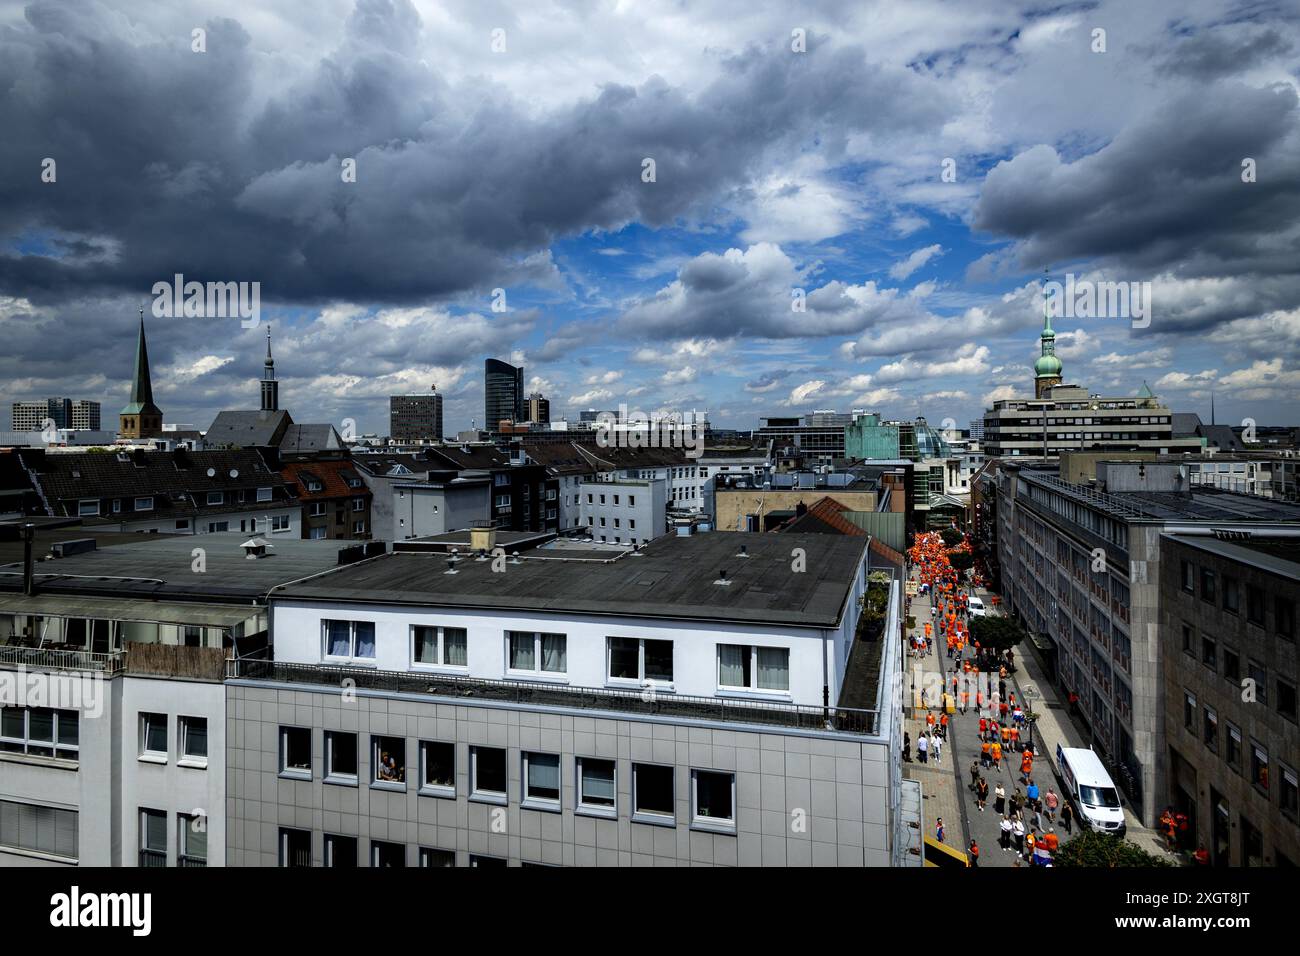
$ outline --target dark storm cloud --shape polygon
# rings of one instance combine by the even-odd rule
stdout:
[[[975,209],[974,228],[1019,239],[1021,265],[1037,267],[1092,258],[1136,273],[1126,278],[1151,278],[1151,273],[1167,269],[1179,277],[1296,272],[1295,228],[1300,219],[1300,115],[1295,92],[1289,87],[1252,88],[1236,83],[1225,83],[1180,95],[1142,122],[1131,125],[1099,152],[1065,163],[1050,146],[1035,146],[990,170]],[[1258,179],[1253,183],[1242,182],[1242,161],[1255,159]]]
[[[229,19],[209,22],[206,54],[191,53],[188,35],[145,41],[101,8],[46,1],[27,7],[26,24],[0,33],[0,125],[16,134],[0,141],[0,234],[10,247],[0,258],[0,287],[44,302],[109,289],[140,292],[178,271],[195,280],[262,280],[264,301],[422,301],[532,278],[521,261],[559,236],[638,220],[652,227],[673,222],[747,181],[768,152],[817,137],[832,157],[854,130],[934,127],[945,118],[944,99],[919,78],[869,65],[859,49],[826,50],[813,57],[751,48],[727,62],[723,76],[693,96],[654,77],[640,86],[608,85],[596,96],[540,117],[529,114],[489,80],[451,87],[414,56],[419,17],[407,2],[361,2],[348,21],[345,39],[306,76],[261,105],[251,80],[260,56],[244,27]],[[15,247],[42,237],[59,237],[65,245],[51,255]],[[42,158],[58,161],[58,183],[39,182]],[[341,181],[342,159],[356,159],[357,183]],[[642,159],[656,161],[656,183],[642,183]],[[87,249],[107,241],[113,255],[87,255]]]
[[[1174,74],[1205,81],[1230,76],[1255,67],[1268,60],[1285,55],[1293,49],[1293,43],[1272,28],[1243,35],[1229,35],[1225,33],[1202,32],[1184,39],[1163,59],[1162,68]]]

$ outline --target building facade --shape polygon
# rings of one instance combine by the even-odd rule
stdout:
[[[496,359],[485,359],[484,381],[485,395],[485,416],[483,428],[491,432],[497,431],[502,421],[518,422],[526,419],[526,405],[523,380],[524,370]]]
[[[390,420],[389,437],[400,442],[440,442],[443,438],[443,399],[441,394],[431,393],[390,397]]]

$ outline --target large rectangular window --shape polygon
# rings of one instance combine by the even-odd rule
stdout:
[[[582,813],[611,817],[616,816],[616,768],[614,760],[580,757],[577,760],[577,810]]]
[[[357,660],[372,663],[375,657],[375,622],[335,620],[322,620],[324,634],[325,654],[328,658]]]
[[[355,785],[358,780],[358,752],[357,737],[356,733],[337,731],[324,731],[325,782],[348,785]]]
[[[158,760],[166,760],[168,756],[168,722],[167,715],[154,713],[140,713],[140,753],[142,757]]]
[[[358,864],[358,842],[356,837],[330,834],[324,834],[324,866],[335,868],[356,868]]]
[[[75,861],[78,855],[78,815],[76,811],[5,800],[0,802],[0,846],[7,849],[42,854]]]
[[[455,743],[432,741],[421,741],[419,745],[421,774],[420,781],[420,793],[438,796],[455,796]]]
[[[789,650],[784,648],[774,648],[744,645],[718,645],[718,687],[724,690],[740,690],[784,692],[789,690]]]
[[[139,813],[139,867],[167,867],[167,815],[165,811],[140,808]]]
[[[692,770],[692,824],[698,827],[734,831],[735,825],[734,811],[735,803],[735,774],[727,772]]]
[[[279,831],[279,867],[311,867],[311,831],[282,827]]]
[[[639,684],[646,682],[673,683],[673,642],[668,640],[610,637],[608,641],[608,679],[612,682],[624,681]]]
[[[565,634],[509,631],[507,635],[507,669],[509,674],[519,676],[562,675],[567,672],[567,639]]]
[[[78,711],[41,708],[0,707],[0,751],[71,760],[79,759],[79,715]]]
[[[412,659],[415,665],[430,666],[467,667],[467,631],[463,628],[426,626],[412,626]]]
[[[632,767],[632,781],[633,821],[674,825],[676,812],[675,797],[675,770],[673,766],[635,763]]]
[[[372,786],[384,789],[405,789],[405,739],[393,736],[372,735],[371,742]]]
[[[310,780],[312,775],[311,751],[312,747],[311,728],[286,727],[282,726],[280,730],[280,766],[279,771],[281,776]]]
[[[178,866],[183,867],[201,868],[206,867],[208,858],[207,835],[207,817],[202,814],[178,814],[177,819],[178,843]]]
[[[506,749],[476,746],[470,748],[470,798],[479,801],[503,804],[507,803]]]
[[[559,755],[525,752],[522,755],[522,795],[523,805],[535,808],[560,810],[560,760]]]
[[[403,844],[371,840],[371,866],[378,868],[404,868],[406,864],[406,848]]]
[[[419,847],[419,867],[424,868],[450,868],[455,866],[455,851],[433,848]]]
[[[207,718],[190,716],[182,716],[177,719],[181,746],[181,759],[192,765],[206,766],[208,754],[208,725]]]

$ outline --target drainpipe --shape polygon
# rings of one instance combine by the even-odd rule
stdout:
[[[23,592],[26,597],[35,596],[36,588],[34,577],[34,542],[35,528],[33,524],[25,524],[22,529],[24,548]]]

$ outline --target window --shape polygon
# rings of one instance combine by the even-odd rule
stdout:
[[[154,509],[154,497],[136,497],[134,500],[134,511],[146,511]]]
[[[559,755],[524,752],[522,756],[522,805],[539,809],[560,810],[560,764]]]
[[[1265,606],[1263,590],[1254,585],[1247,585],[1247,619],[1249,623],[1263,627],[1265,622]]]
[[[140,756],[165,761],[168,755],[168,727],[167,716],[163,714],[147,713],[140,713]]]
[[[181,761],[207,766],[208,750],[208,721],[204,717],[180,716],[178,720],[178,731],[181,743]]]
[[[1216,579],[1215,572],[1208,568],[1200,568],[1201,599],[1212,604],[1216,603]]]
[[[322,540],[327,538],[327,528],[322,526],[318,527],[312,527],[308,529],[308,536],[310,540]]]
[[[1180,565],[1182,586],[1183,590],[1189,593],[1194,593],[1194,575],[1193,568],[1190,562],[1181,560]]]
[[[325,643],[325,657],[360,660],[373,663],[375,656],[375,622],[361,621],[324,620],[322,623]]]
[[[324,866],[334,868],[356,868],[358,864],[358,842],[356,837],[330,834],[324,834]]]
[[[366,531],[366,521],[353,521],[352,533],[357,534],[364,534]]]
[[[628,681],[637,683],[654,682],[671,684],[673,680],[673,642],[668,640],[609,637],[608,642],[608,676],[611,681]]]
[[[325,516],[327,513],[326,502],[311,502],[309,516],[316,517]]]
[[[671,766],[633,763],[632,768],[632,820],[665,825],[675,825],[675,769]]]
[[[430,741],[421,741],[419,745],[420,749],[420,793],[442,796],[455,796],[455,743]]]
[[[1211,638],[1202,636],[1202,648],[1201,659],[1203,663],[1213,669],[1217,669],[1217,641]]]
[[[1185,653],[1193,653],[1193,635],[1192,628],[1186,624],[1182,624],[1182,648]]]
[[[264,487],[256,489],[256,502],[268,502],[272,500],[273,494],[273,489],[269,487]]]
[[[504,859],[482,855],[471,854],[469,857],[469,866],[475,868],[482,867],[487,868],[504,867],[508,866],[508,861]]]
[[[206,495],[206,501],[207,505],[220,505],[224,503],[224,493],[220,491],[209,491]]]
[[[98,499],[83,499],[78,502],[78,516],[97,516],[100,511],[100,503]]]
[[[611,817],[616,816],[616,769],[614,760],[579,757],[577,761],[577,811],[585,813]]]
[[[178,867],[207,867],[207,819],[205,815],[177,813],[177,827]]]
[[[53,856],[75,861],[78,854],[78,815],[75,811],[4,800],[0,804],[0,845],[8,849]]]
[[[1298,806],[1297,775],[1295,770],[1282,764],[1280,778],[1279,796],[1280,808],[1283,814],[1293,820],[1297,818]]]
[[[361,512],[365,510],[366,502],[364,497],[354,497],[352,500],[352,512]]]
[[[217,533],[229,531],[229,521],[218,521],[216,522],[209,522],[207,526],[209,533]]]
[[[1294,684],[1278,678],[1276,684],[1276,705],[1278,713],[1294,722],[1297,718],[1297,690]]]
[[[699,770],[692,770],[692,826],[734,831],[735,775],[731,773]]]
[[[282,827],[279,831],[280,854],[278,863],[282,867],[311,867],[311,832],[302,830]]]
[[[1268,704],[1268,685],[1265,667],[1257,661],[1250,660],[1248,666],[1248,675],[1253,684],[1256,700],[1259,704]]]
[[[1197,704],[1195,696],[1185,692],[1184,697],[1183,719],[1185,728],[1195,733],[1195,719]]]
[[[1252,741],[1251,754],[1251,779],[1256,788],[1267,794],[1269,789],[1269,758],[1266,750],[1259,744]]]
[[[290,527],[290,516],[287,514],[280,514],[276,515],[272,515],[270,519],[271,523],[271,532],[287,531]]]
[[[404,868],[406,864],[406,854],[404,845],[390,842],[371,840],[371,866],[378,868]]]
[[[1224,677],[1230,681],[1236,683],[1240,681],[1241,673],[1240,657],[1235,651],[1225,646],[1223,653],[1224,667]]]
[[[514,674],[534,675],[545,674],[564,674],[567,670],[567,640],[565,634],[508,631],[507,635],[508,651],[508,672]]]
[[[1242,737],[1239,729],[1229,723],[1227,727],[1225,761],[1229,766],[1239,770],[1241,763]]]
[[[56,710],[45,708],[0,707],[0,751],[43,757],[52,757],[74,761],[79,759],[79,712],[70,710]]]
[[[450,850],[420,847],[419,852],[418,865],[422,868],[450,868],[455,866],[455,852]]]
[[[281,726],[280,731],[280,776],[291,777],[310,780],[312,775],[311,756],[312,737],[310,728],[287,727]]]
[[[635,496],[628,494],[628,507],[635,507]]]
[[[1240,587],[1238,581],[1234,578],[1225,576],[1223,582],[1223,608],[1227,613],[1240,614]]]
[[[426,626],[412,626],[413,661],[416,665],[467,667],[467,630],[462,628]]]
[[[718,686],[722,689],[763,691],[789,691],[789,650],[784,648],[773,648],[743,645],[718,645]]]
[[[385,789],[405,790],[405,740],[399,737],[372,735],[371,742],[372,786]]]
[[[498,509],[510,507],[511,501],[510,496],[505,494],[495,496],[495,505]]]
[[[199,626],[193,626],[183,625],[182,639],[183,645],[189,647],[199,647],[203,646],[203,628]]]
[[[324,782],[355,786],[358,778],[358,753],[357,734],[339,731],[324,731]]]
[[[470,764],[470,799],[486,802],[506,804],[507,798],[506,750],[490,747],[471,747],[469,752]]]
[[[140,808],[139,813],[139,866],[144,867],[167,867],[167,813],[162,811]]]
[[[1217,751],[1218,741],[1218,722],[1217,713],[1213,708],[1206,706],[1203,712],[1203,726],[1202,739],[1207,748],[1212,751]]]
[[[1289,640],[1294,640],[1296,636],[1295,617],[1295,601],[1279,596],[1274,599],[1275,630],[1278,635]]]

